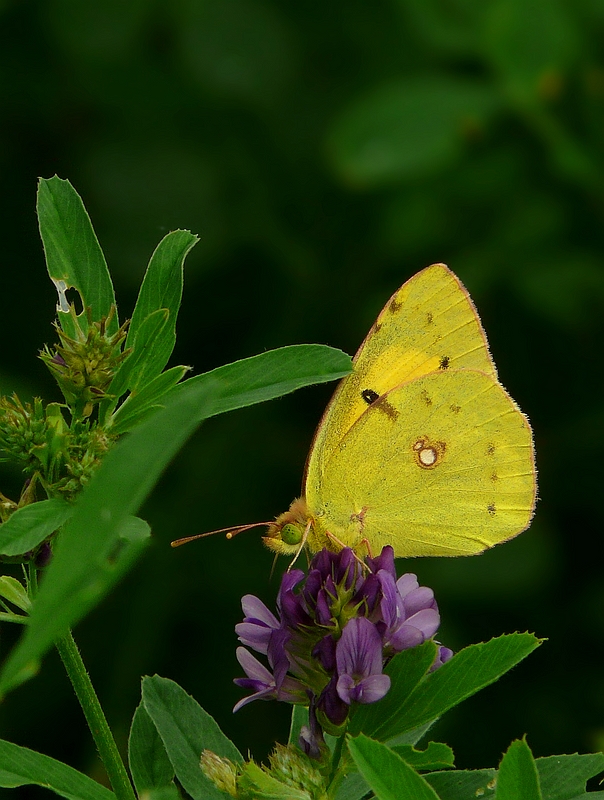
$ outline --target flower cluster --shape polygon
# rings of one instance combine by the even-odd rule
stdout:
[[[235,706],[235,711],[255,699],[275,699],[309,706],[309,728],[303,729],[300,744],[308,755],[318,757],[323,730],[336,734],[342,731],[352,703],[373,703],[385,696],[390,687],[390,678],[382,670],[393,655],[433,637],[439,627],[440,617],[432,589],[420,586],[413,573],[396,578],[393,549],[388,545],[377,558],[367,558],[364,565],[349,547],[338,553],[323,550],[312,559],[307,577],[301,570],[291,570],[283,576],[277,600],[278,618],[256,597],[247,594],[241,602],[246,619],[235,627],[241,643],[266,656],[270,670],[244,647],[238,647],[237,657],[247,677],[236,679],[236,684],[253,692]],[[445,662],[453,654],[448,648],[440,647],[433,669]]]
[[[71,337],[58,324],[54,324],[61,343],[53,348],[54,352],[47,346],[41,351],[40,356],[55,378],[67,402],[75,416],[85,418],[89,417],[97,404],[107,397],[106,392],[121,364],[130,353],[130,349],[122,352],[121,348],[126,336],[127,323],[123,324],[115,333],[109,333],[116,311],[113,305],[109,314],[98,322],[92,320],[90,309],[86,309],[86,321],[82,322],[75,312],[73,304],[65,309],[70,314],[69,325],[75,335]]]

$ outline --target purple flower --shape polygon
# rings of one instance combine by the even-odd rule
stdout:
[[[389,571],[379,570],[377,574],[382,590],[382,596],[380,607],[382,622],[378,624],[385,646],[390,648],[392,652],[398,652],[420,644],[435,634],[441,621],[432,590],[425,587],[420,587],[415,574],[405,574],[396,582]]]
[[[348,716],[350,703],[345,701],[339,694],[337,686],[338,682],[338,678],[335,674],[321,693],[317,705],[317,709],[329,723],[332,733],[336,733],[335,729],[343,725]]]
[[[242,646],[236,653],[247,677],[236,679],[236,684],[252,692],[237,704],[234,711],[257,699],[275,699],[309,706],[309,724],[301,734],[301,748],[314,758],[324,747],[323,730],[337,734],[345,723],[352,703],[368,704],[382,699],[390,688],[390,679],[383,671],[384,666],[396,653],[424,642],[436,633],[440,620],[438,609],[432,590],[420,586],[415,575],[408,574],[396,579],[393,548],[386,546],[377,558],[367,558],[364,565],[349,547],[337,553],[324,550],[313,556],[307,577],[301,570],[291,570],[283,576],[277,599],[277,615],[273,614],[259,598],[247,594],[242,601],[244,620],[235,628],[241,642],[267,658],[268,668]],[[431,669],[436,669],[452,656],[452,652],[441,646]]]
[[[278,686],[272,673],[248,651],[243,647],[239,647],[236,652],[237,658],[247,677],[235,679],[235,684],[244,688],[253,690],[253,694],[239,701],[232,710],[235,712],[250,702],[259,699],[265,700],[274,699],[292,703],[298,703],[306,697],[304,688],[299,682],[292,678],[287,678]]]
[[[304,599],[301,594],[294,594],[294,588],[304,579],[304,573],[300,570],[292,570],[284,574],[277,598],[277,607],[281,617],[282,623],[285,623],[294,628],[303,625],[312,624],[312,618],[308,613]]]
[[[361,703],[372,703],[382,698],[390,688],[390,678],[382,673],[383,660],[382,647],[382,640],[375,625],[364,617],[352,618],[346,625],[336,646],[336,659],[338,676],[336,689],[339,697],[346,703],[350,705],[353,701]]]
[[[280,625],[279,621],[259,598],[249,594],[242,597],[242,607],[245,617],[243,622],[236,625],[235,630],[242,644],[251,647],[258,652],[266,654],[272,631],[279,629]]]
[[[434,671],[448,661],[453,657],[454,653],[451,649],[444,646],[439,646],[439,649],[436,658],[429,671],[432,672]]]

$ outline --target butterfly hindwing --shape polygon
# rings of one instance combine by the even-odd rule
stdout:
[[[453,369],[420,376],[388,391],[368,407],[337,444],[324,465],[320,483],[307,484],[306,498],[317,538],[312,549],[321,545],[326,530],[345,545],[356,546],[366,537],[374,554],[387,544],[393,545],[396,556],[465,555],[476,553],[518,534],[528,526],[533,512],[536,491],[532,437],[529,423],[493,375],[474,370]]]

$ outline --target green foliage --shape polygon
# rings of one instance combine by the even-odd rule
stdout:
[[[139,795],[145,792],[164,789],[172,785],[175,773],[156,727],[141,701],[133,717],[130,731],[128,745],[129,765],[135,787]]]
[[[57,313],[60,326],[68,336],[75,338],[78,333],[77,324],[82,328],[84,335],[88,332],[88,307],[93,321],[99,322],[102,318],[108,318],[107,334],[115,334],[119,326],[116,312],[110,318],[111,310],[115,305],[114,289],[105,259],[87,212],[80,197],[68,181],[55,176],[51,179],[39,181],[37,210],[41,237],[43,242],[48,272],[59,293]],[[78,292],[83,308],[76,319],[69,311],[65,291],[71,288]]]
[[[543,800],[539,782],[538,772],[531,752],[525,740],[517,740],[512,743],[501,761],[498,772],[496,794],[498,800],[515,800],[519,797],[528,800]]]
[[[488,642],[469,646],[433,673],[425,674],[434,660],[435,650],[432,641],[399,653],[389,664],[386,669],[393,683],[388,710],[381,708],[377,705],[359,706],[351,718],[350,731],[353,735],[362,731],[383,741],[393,739],[433,721],[449,709],[496,680],[535,649],[541,642],[532,635],[516,633],[499,637]]]
[[[55,178],[40,184],[39,215],[49,272],[59,291],[57,330],[61,344],[43,350],[42,359],[57,380],[66,405],[39,400],[23,404],[17,396],[0,398],[0,449],[28,475],[18,503],[0,495],[0,555],[19,558],[29,566],[26,587],[10,576],[0,577],[0,597],[28,614],[0,613],[2,621],[27,622],[25,635],[4,664],[0,684],[3,693],[32,676],[47,648],[56,643],[118,798],[132,800],[133,790],[69,628],[82,618],[133,565],[148,544],[151,530],[146,522],[134,516],[173,456],[204,419],[232,409],[277,397],[313,382],[332,380],[350,372],[350,358],[340,351],[318,345],[283,348],[225,366],[176,386],[188,371],[185,366],[163,370],[174,348],[176,319],[181,300],[184,257],[198,239],[183,230],[166,235],[151,258],[129,330],[117,327],[117,310],[108,270],[84,206],[70,183]],[[237,754],[212,719],[174,683],[150,678],[132,725],[129,750],[132,776],[138,791],[158,800],[175,800],[179,796],[173,777],[190,786],[194,797],[221,795],[200,771],[198,743],[219,752],[224,739],[229,758]],[[0,781],[7,788],[37,782],[68,798],[102,797],[105,790],[54,759],[0,742]],[[55,552],[39,589],[36,556],[44,544]],[[71,288],[77,290],[83,307],[79,315],[64,293]],[[195,758],[193,768],[189,753],[179,757],[184,735]],[[134,431],[116,444],[120,433]],[[12,771],[1,772],[3,760]],[[202,795],[196,786],[207,783]],[[49,499],[38,499],[41,489]]]
[[[14,512],[0,527],[0,554],[10,556],[22,554],[35,548],[55,531],[62,527],[72,514],[72,507],[64,501],[57,499],[51,499],[34,503],[18,508]]]
[[[206,748],[220,757],[227,758],[235,763],[241,763],[242,758],[235,746],[222,733],[216,722],[180,687],[172,681],[155,676],[143,679],[142,692],[142,701],[144,708],[156,727],[175,772],[176,776],[183,787],[195,800],[209,800],[222,798],[224,794],[216,789],[213,783],[202,774],[200,767],[200,756]]]
[[[399,756],[386,746],[361,734],[357,737],[349,739],[347,744],[352,757],[357,768],[373,792],[375,797],[381,800],[438,800],[438,796],[426,781],[410,766]]]
[[[541,797],[545,800],[601,800],[604,793],[600,791],[586,792],[586,782],[604,770],[604,754],[551,756],[534,760],[526,742],[517,740],[510,747],[512,756],[505,769],[509,771],[505,779],[504,791],[509,792],[512,788],[508,782],[515,780],[522,781],[521,788],[530,797],[535,785],[540,786]],[[425,775],[426,780],[435,789],[440,800],[458,800],[468,797],[494,798],[499,788],[498,770],[492,769],[438,772]],[[517,788],[515,798],[524,797]],[[536,765],[536,776],[532,766]]]
[[[95,781],[72,768],[52,758],[6,741],[0,740],[0,787],[11,788],[33,784],[41,786],[68,800],[111,800],[116,797],[113,793]]]

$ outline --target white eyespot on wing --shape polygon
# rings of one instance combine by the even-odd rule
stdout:
[[[418,458],[420,462],[423,466],[428,467],[433,466],[437,459],[437,454],[434,448],[430,447],[424,447],[418,451]]]

